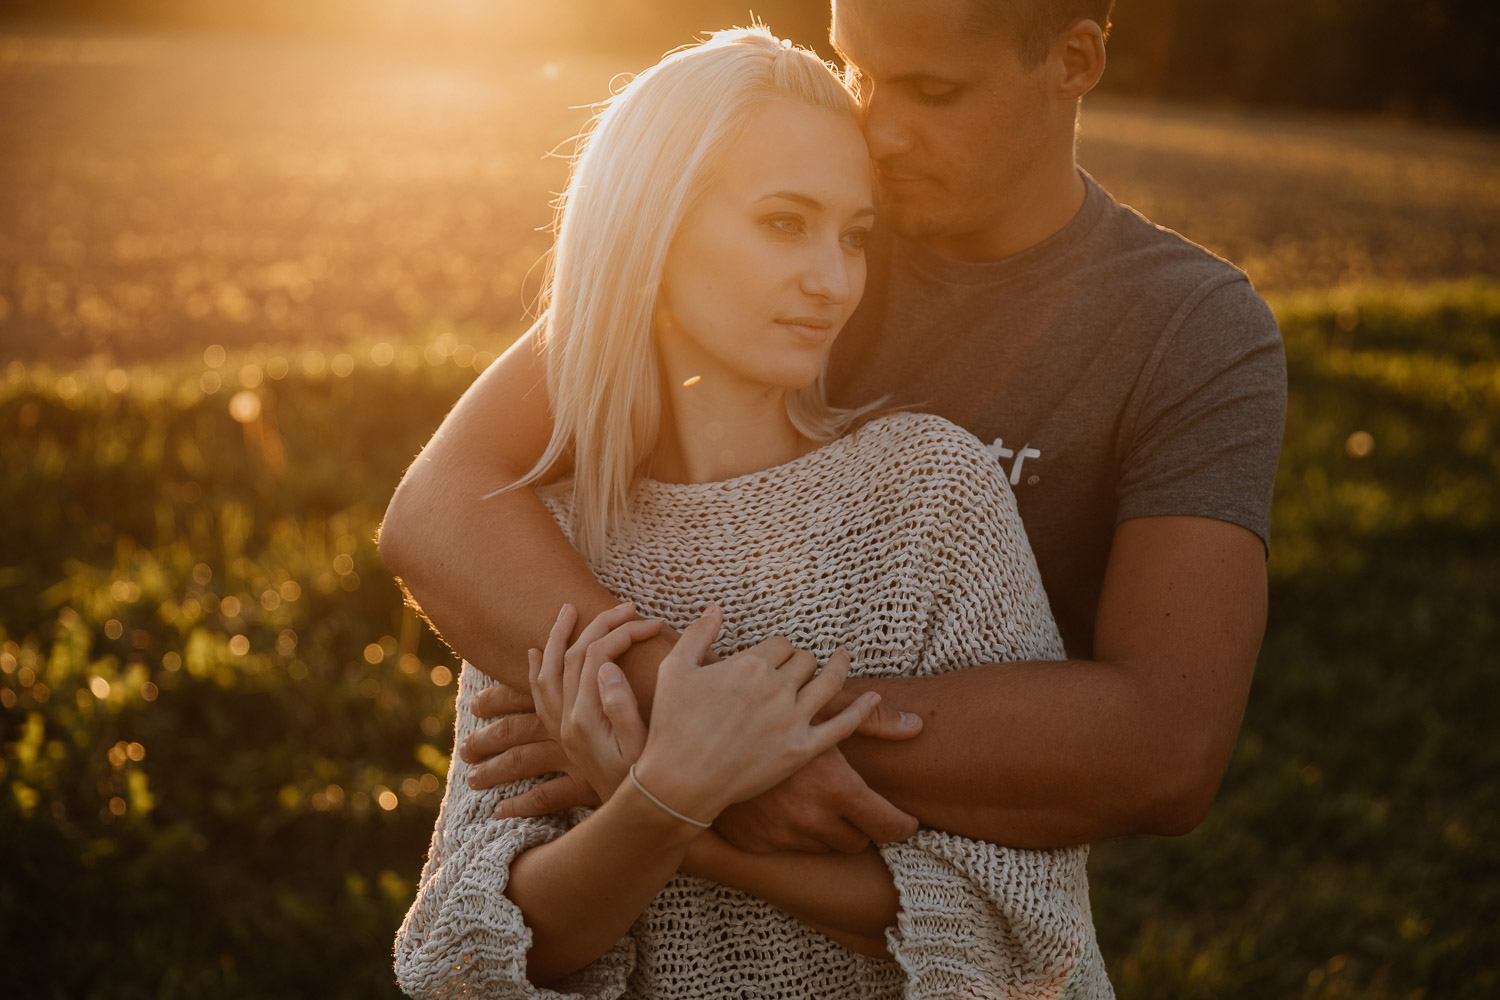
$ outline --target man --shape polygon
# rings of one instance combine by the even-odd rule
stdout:
[[[1075,165],[1074,144],[1078,103],[1102,74],[1110,0],[835,0],[832,40],[857,78],[885,224],[896,234],[872,250],[868,298],[837,344],[829,378],[838,402],[888,396],[947,416],[987,441],[1013,486],[1070,657],[1068,662],[996,664],[930,678],[848,682],[848,696],[874,687],[896,708],[771,792],[720,817],[720,831],[743,849],[856,850],[930,826],[1015,847],[1060,847],[1134,833],[1182,834],[1206,812],[1233,748],[1265,622],[1267,516],[1285,403],[1284,365],[1275,321],[1239,271],[1116,204]],[[487,370],[452,412],[399,486],[381,534],[381,555],[457,650],[513,690],[486,704],[487,713],[524,708],[526,648],[539,645],[564,601],[576,605],[584,622],[617,602],[589,574],[537,499],[525,490],[478,499],[531,468],[550,429],[534,360],[511,355]],[[491,783],[567,768],[532,715],[502,717],[462,752]],[[567,774],[504,806],[510,814],[541,813],[588,801],[589,790]],[[645,701],[671,636],[635,648],[624,667]]]

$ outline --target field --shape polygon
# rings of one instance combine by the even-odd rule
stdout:
[[[542,154],[564,143],[625,62],[564,52],[427,58],[380,49],[215,37],[32,34],[0,34],[0,540],[0,822],[6,859],[0,902],[8,994],[31,997],[391,996],[390,940],[412,894],[450,754],[454,661],[401,605],[374,552],[373,533],[395,479],[453,399],[517,331],[563,163]],[[1500,745],[1493,739],[1500,604],[1500,137],[1380,121],[1263,115],[1097,101],[1085,111],[1080,161],[1122,200],[1247,267],[1282,321],[1293,388],[1273,526],[1271,621],[1237,752],[1211,817],[1191,836],[1100,844],[1093,857],[1094,914],[1120,997],[1490,997],[1500,988]]]

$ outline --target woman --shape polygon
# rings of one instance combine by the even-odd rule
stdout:
[[[517,788],[474,792],[456,759],[417,897],[397,940],[397,977],[412,995],[464,990],[495,996],[682,997],[1109,996],[1089,917],[1083,851],[1012,851],[932,830],[860,856],[744,855],[706,829],[718,811],[774,785],[853,730],[874,705],[871,695],[817,722],[847,673],[915,676],[999,659],[1061,659],[1061,646],[1007,484],[977,440],[935,416],[834,411],[824,400],[819,379],[832,341],[864,290],[863,240],[873,215],[868,161],[852,100],[817,57],[752,30],[727,32],[671,55],[616,96],[596,119],[576,161],[559,223],[543,319],[513,350],[542,352],[555,423],[551,443],[524,484],[560,484],[548,504],[601,582],[631,602],[586,624],[570,647],[575,615],[566,607],[531,669],[540,712],[604,801],[597,811],[524,820],[495,820],[492,803]],[[685,632],[659,673],[649,730],[613,659],[666,623]],[[466,665],[457,706],[460,741],[475,722],[467,706],[489,681]],[[708,593],[724,608],[701,609]]]

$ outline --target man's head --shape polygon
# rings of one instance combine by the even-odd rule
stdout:
[[[990,260],[1031,246],[1065,224],[1081,192],[1072,158],[1078,101],[1103,73],[1103,41],[1112,0],[834,0],[832,38],[859,89],[867,138],[877,170],[884,219],[898,232],[953,257]]]
[[[1054,39],[1066,29],[1079,21],[1090,20],[1097,24],[1106,39],[1110,25],[1110,14],[1115,0],[967,0],[959,7],[966,7],[967,29],[979,35],[1003,34],[1016,46],[1024,66],[1033,68],[1045,59]]]

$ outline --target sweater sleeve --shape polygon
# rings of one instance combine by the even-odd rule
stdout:
[[[450,766],[446,790],[415,899],[400,928],[394,945],[397,984],[411,997],[478,994],[490,998],[578,998],[582,1000],[612,1000],[623,995],[635,961],[635,941],[628,935],[594,962],[546,990],[534,986],[526,979],[526,959],[532,936],[521,911],[505,893],[511,864],[522,852],[560,837],[581,818],[578,814],[504,820],[494,818],[493,807],[502,798],[524,790],[536,781],[477,791],[467,785],[468,766],[455,755]],[[494,682],[466,662],[459,678],[455,747],[479,725],[469,708],[476,693]]]
[[[908,841],[882,846],[881,853],[892,874],[900,901],[896,925],[887,931],[888,945],[907,977],[905,996],[910,999],[964,996],[1103,998],[1113,996],[1095,940],[1089,906],[1085,847],[1046,851],[1013,849],[924,828]],[[1063,659],[1062,645],[1008,482],[979,442],[956,428],[940,447],[941,461],[913,485],[928,494],[924,503],[930,512],[916,558],[926,563],[919,575],[930,583],[928,628],[913,672],[921,676],[993,662]]]

